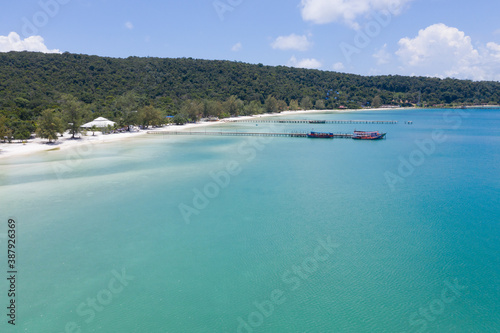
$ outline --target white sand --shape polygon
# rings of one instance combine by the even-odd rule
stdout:
[[[194,124],[178,125],[171,125],[158,128],[151,128],[146,130],[142,130],[138,132],[129,132],[103,135],[99,132],[95,132],[95,136],[93,136],[91,131],[88,131],[86,136],[82,135],[78,135],[81,139],[71,139],[71,135],[66,133],[55,142],[49,144],[47,139],[41,139],[39,138],[28,140],[26,144],[20,143],[17,141],[10,143],[4,143],[0,144],[0,158],[36,153],[36,152],[47,151],[55,149],[60,150],[71,148],[79,145],[100,143],[133,138],[133,137],[146,134],[149,131],[178,131],[207,126],[214,125],[233,120],[240,120],[263,117],[297,114],[303,114],[322,113],[326,112],[333,113],[347,113],[359,111],[372,111],[389,110],[387,109],[358,109],[356,110],[312,110],[284,111],[280,113],[272,114],[264,114],[253,116],[246,116],[227,118],[217,122],[201,122]]]

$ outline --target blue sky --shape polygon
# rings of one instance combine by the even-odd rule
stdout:
[[[185,57],[232,60],[270,65],[282,65],[369,75],[392,74],[464,78],[476,80],[500,80],[500,2],[488,0],[284,0],[269,1],[257,0],[129,1],[107,0],[24,0],[4,2],[0,16],[0,52],[15,50],[27,50],[45,52],[67,52],[126,58],[130,56]]]

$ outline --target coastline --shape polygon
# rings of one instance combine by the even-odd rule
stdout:
[[[54,150],[64,150],[84,145],[116,141],[130,139],[142,135],[146,135],[148,131],[152,130],[159,131],[181,131],[201,127],[211,126],[234,120],[250,119],[255,118],[277,116],[283,116],[301,114],[334,113],[338,114],[364,111],[399,110],[412,108],[396,108],[392,109],[380,108],[375,109],[360,109],[340,110],[340,109],[284,111],[280,113],[254,115],[252,116],[243,116],[226,118],[216,122],[200,122],[192,124],[178,125],[169,125],[158,128],[154,128],[132,132],[108,134],[104,135],[97,131],[95,136],[91,135],[80,135],[80,139],[72,139],[68,133],[64,133],[63,137],[59,137],[57,141],[49,144],[46,139],[37,138],[28,140],[26,144],[18,142],[4,143],[0,143],[0,159],[25,155]]]

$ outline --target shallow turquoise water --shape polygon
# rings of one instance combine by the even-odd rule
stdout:
[[[15,330],[3,320],[0,329],[21,332],[291,332],[499,332],[500,322],[500,225],[500,110],[461,110],[389,111],[374,113],[294,115],[287,118],[399,120],[397,125],[314,125],[316,131],[350,132],[354,129],[388,131],[387,139],[375,142],[286,138],[144,136],[139,139],[0,160],[1,220],[13,215],[18,223],[18,314]],[[218,125],[209,130],[267,131],[271,125],[246,123]],[[309,124],[277,125],[271,130],[310,131],[314,127]],[[0,283],[1,302],[6,303],[7,280]],[[6,254],[0,258],[6,272]],[[0,246],[6,247],[5,238],[0,238]],[[8,232],[4,222],[0,234]]]

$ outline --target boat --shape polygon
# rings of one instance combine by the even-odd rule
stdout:
[[[314,132],[312,131],[306,135],[308,136],[306,137],[311,138],[333,138],[334,134],[329,132]]]
[[[385,137],[386,133],[381,133],[377,131],[354,131],[352,138],[352,139],[363,140],[376,140],[381,139]]]

